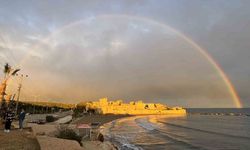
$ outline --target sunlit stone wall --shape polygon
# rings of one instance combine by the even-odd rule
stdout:
[[[158,104],[152,103],[143,103],[143,101],[132,102],[128,103],[123,103],[122,100],[112,101],[108,101],[108,99],[107,98],[103,98],[98,101],[93,102],[89,102],[86,104],[86,108],[89,109],[96,109],[99,113],[104,114],[122,114],[137,115],[156,114],[175,115],[184,115],[186,114],[186,110],[181,107],[174,107],[172,108],[168,107],[165,105],[157,103]]]

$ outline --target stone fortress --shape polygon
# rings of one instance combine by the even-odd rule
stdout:
[[[181,107],[171,107],[173,108],[168,107],[165,105],[157,103],[144,103],[141,101],[125,103],[124,104],[122,100],[110,101],[109,102],[107,98],[103,98],[98,101],[91,102],[87,102],[86,105],[86,109],[93,109],[97,110],[98,113],[103,114],[119,114],[138,115],[186,115],[186,109],[185,109]]]

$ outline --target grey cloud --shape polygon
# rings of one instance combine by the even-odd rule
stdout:
[[[23,65],[23,69],[30,74],[31,78],[26,81],[27,87],[33,87],[34,92],[24,89],[24,97],[38,92],[51,98],[67,100],[73,99],[77,101],[85,99],[94,99],[104,96],[115,98],[133,99],[134,98],[153,99],[171,104],[182,104],[189,107],[214,107],[215,100],[220,100],[218,106],[232,107],[231,98],[223,82],[214,69],[195,49],[180,38],[169,35],[163,35],[163,29],[148,23],[129,20],[118,19],[110,22],[106,20],[100,21],[95,24],[91,23],[71,28],[48,39],[47,43],[39,43],[53,32],[69,23],[104,14],[124,14],[134,16],[140,16],[158,21],[171,26],[190,37],[209,52],[222,67],[235,85],[243,101],[245,106],[249,106],[248,101],[250,97],[248,90],[250,86],[248,78],[250,73],[249,62],[249,20],[250,12],[248,8],[249,2],[245,0],[239,1],[230,0],[224,1],[204,1],[200,0],[184,1],[155,1],[151,0],[143,1],[113,1],[109,3],[102,1],[75,1],[71,2],[63,1],[17,1],[13,3],[3,0],[0,11],[0,32],[3,37],[9,37],[10,45],[16,45],[20,47],[25,43],[29,43],[21,49],[11,49],[19,62],[29,50],[32,50],[30,56]],[[0,51],[2,55],[8,58],[9,54]],[[136,23],[140,27],[136,29],[131,28]],[[119,41],[128,44],[123,47]],[[115,46],[119,47],[118,51]]]

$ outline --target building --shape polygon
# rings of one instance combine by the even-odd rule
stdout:
[[[161,114],[166,115],[186,115],[186,110],[181,107],[174,107],[172,108],[168,107],[165,105],[157,103],[143,103],[142,101],[138,101],[134,102],[134,101],[127,103],[123,103],[123,101],[122,100],[110,101],[109,102],[107,98],[103,98],[98,101],[90,102],[86,103],[86,108],[87,110],[91,109],[95,109],[98,113],[103,114],[120,114],[139,115]]]

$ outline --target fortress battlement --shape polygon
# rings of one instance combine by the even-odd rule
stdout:
[[[100,114],[120,114],[139,115],[151,115],[155,114],[170,115],[186,115],[186,111],[184,108],[180,107],[169,107],[166,105],[158,103],[145,103],[142,101],[132,101],[128,103],[123,103],[123,101],[122,100],[110,101],[109,102],[107,98],[103,98],[98,101],[90,102],[89,101],[86,105],[86,108],[89,109],[93,109],[97,110]]]

